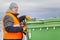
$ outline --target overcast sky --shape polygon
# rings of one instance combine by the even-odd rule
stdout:
[[[40,11],[42,11],[43,9],[40,8],[60,8],[60,0],[0,0],[0,12],[5,12],[9,8],[10,3],[14,2],[18,4],[19,7],[19,13],[21,12],[21,14],[23,14],[24,15],[24,12],[26,15],[30,15],[31,14],[33,16],[33,14],[35,15],[37,15],[38,12],[42,16],[42,14],[44,14],[44,12],[42,13]],[[31,13],[29,14],[29,13]],[[33,14],[32,14],[33,13]],[[34,13],[35,13],[35,14]]]
[[[39,6],[39,8],[52,7],[60,7],[60,0],[0,0],[0,9],[3,9],[1,10],[8,8],[11,2],[16,2],[19,6],[21,8],[26,9],[30,8],[28,9],[33,8],[38,8]]]

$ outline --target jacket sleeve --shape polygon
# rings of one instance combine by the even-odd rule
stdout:
[[[24,21],[26,16],[24,15],[18,18],[19,20],[19,22],[23,22]]]
[[[13,27],[14,21],[13,20],[10,16],[6,16],[4,19],[4,26],[6,31],[9,32],[22,32],[23,30],[23,28],[22,27],[18,28],[20,27]]]

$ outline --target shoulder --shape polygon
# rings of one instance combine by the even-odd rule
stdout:
[[[11,19],[13,18],[9,16],[5,16],[4,19],[4,25],[5,27],[10,26],[12,26],[14,23],[13,19]]]
[[[5,16],[4,19],[4,21],[6,21],[9,22],[7,21],[13,22],[13,18],[10,16]]]

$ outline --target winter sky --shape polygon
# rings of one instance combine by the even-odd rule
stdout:
[[[21,15],[28,15],[32,17],[37,17],[38,19],[40,17],[42,18],[42,17],[45,17],[46,15],[44,14],[51,13],[52,14],[52,12],[54,13],[53,11],[57,11],[58,14],[57,15],[60,15],[59,13],[60,13],[59,11],[60,11],[60,0],[0,0],[0,11],[2,15],[2,13],[4,13],[9,8],[10,3],[14,2],[17,3],[19,7],[19,12]],[[50,16],[53,16],[54,14]],[[54,8],[56,8],[55,10]],[[47,9],[44,9],[47,8]],[[51,10],[53,10],[51,11]],[[49,17],[47,16],[47,17]],[[50,8],[51,8],[51,9]],[[56,12],[55,13],[56,13]],[[45,15],[45,16],[44,15]]]

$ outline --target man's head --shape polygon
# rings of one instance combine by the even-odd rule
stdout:
[[[18,11],[18,5],[15,3],[11,3],[9,8],[13,13],[17,13]]]

